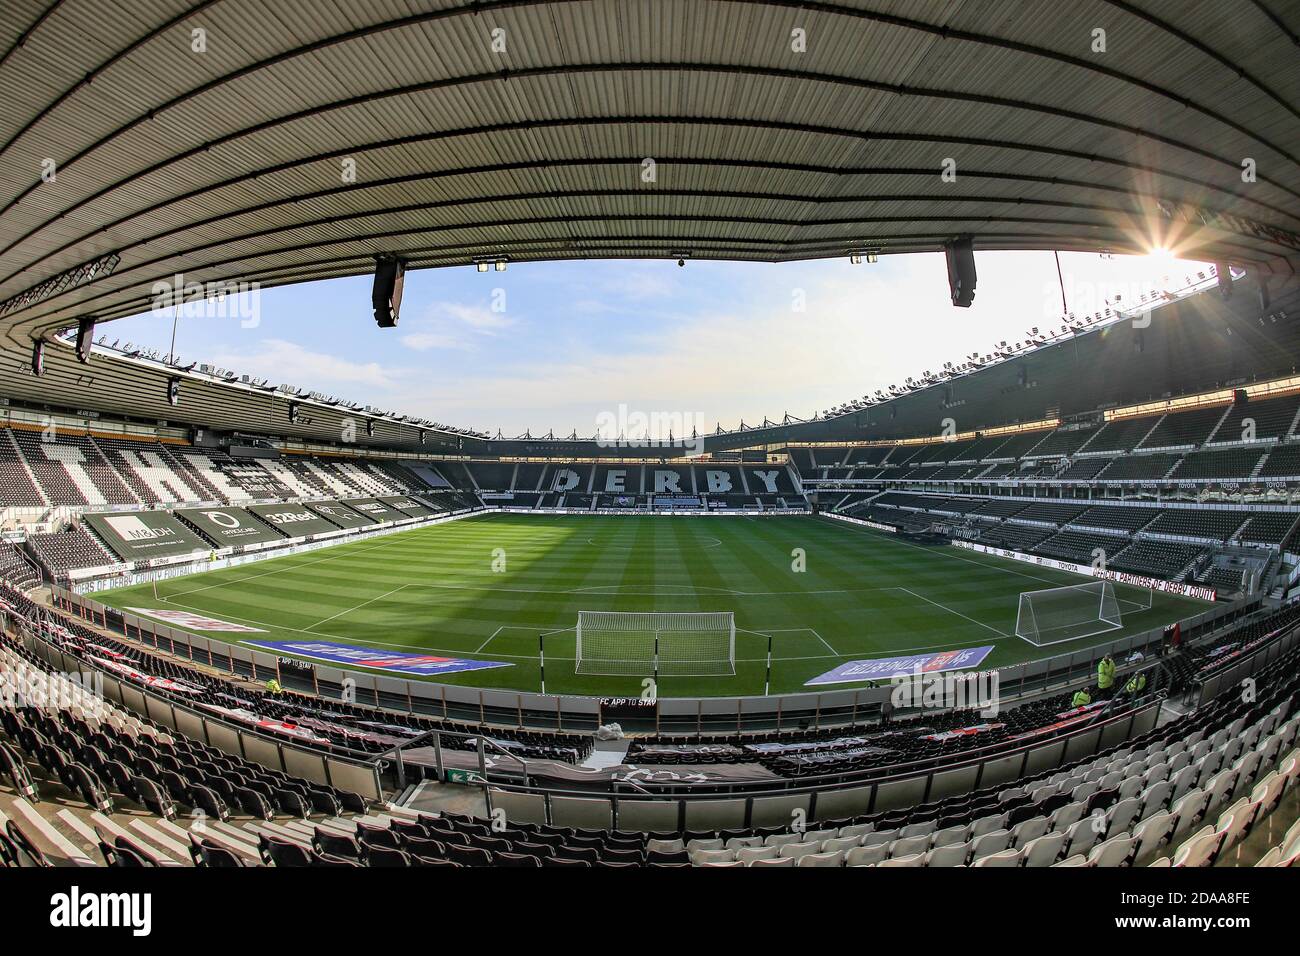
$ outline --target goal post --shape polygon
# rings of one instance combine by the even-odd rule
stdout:
[[[1118,603],[1123,613],[1128,613],[1152,609],[1154,592],[1152,588],[1125,582],[1116,582],[1116,595]]]
[[[733,676],[735,672],[735,624],[733,612],[645,612],[579,611],[576,632],[575,673],[582,675],[625,676]]]
[[[1015,634],[1038,647],[1106,633],[1123,627],[1121,604],[1112,581],[1100,580],[1082,584],[1020,593]]]

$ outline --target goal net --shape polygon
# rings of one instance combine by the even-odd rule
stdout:
[[[1020,593],[1015,635],[1035,645],[1048,645],[1113,631],[1123,626],[1121,604],[1113,582],[1101,580],[1082,584]]]
[[[733,612],[640,612],[578,611],[575,673],[587,675],[628,676],[730,676],[735,674],[735,625]]]

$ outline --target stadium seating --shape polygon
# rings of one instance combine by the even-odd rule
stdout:
[[[1074,527],[1112,529],[1119,531],[1137,532],[1154,520],[1158,513],[1155,509],[1140,507],[1123,507],[1100,505],[1089,508],[1071,522]]]
[[[1228,481],[1243,481],[1252,477],[1264,453],[1257,446],[1203,451],[1190,454],[1180,462],[1170,475],[1173,480],[1202,479],[1218,479]]]
[[[880,466],[887,456],[894,450],[894,446],[885,446],[859,446],[851,449],[848,458],[848,464],[855,465]],[[792,456],[796,464],[799,464],[797,456]]]
[[[1096,434],[1097,429],[1068,429],[1062,428],[1048,434],[1023,457],[1038,459],[1050,457],[1068,457],[1077,451]]]
[[[1161,534],[1223,542],[1231,537],[1243,524],[1248,515],[1238,511],[1191,509],[1171,509],[1161,513],[1144,531],[1149,534]]]
[[[1300,478],[1300,443],[1269,448],[1265,459],[1258,472],[1259,478],[1293,479]]]
[[[38,582],[40,577],[35,567],[25,557],[19,549],[8,543],[0,542],[0,579],[7,581],[21,589],[27,588]]]
[[[118,706],[47,669],[44,663],[7,639],[0,639],[0,670],[33,693],[58,703],[30,706],[9,697],[9,706],[0,705],[0,723],[8,770],[0,779],[19,786],[7,796],[0,786],[0,822],[4,824],[3,856],[34,866],[89,865],[96,862],[84,848],[98,845],[104,866],[259,865],[258,840],[275,838],[306,846],[303,823],[337,834],[366,825],[368,807],[358,796],[278,772],[179,735]],[[202,818],[202,825],[181,828],[180,822]]]
[[[1214,444],[1238,442],[1246,440],[1262,441],[1285,438],[1292,434],[1292,427],[1300,411],[1300,395],[1293,394],[1277,398],[1255,399],[1245,404],[1233,406],[1227,416],[1209,441]]]
[[[1049,502],[1032,503],[1026,508],[1016,513],[1012,520],[1019,522],[1024,521],[1043,522],[1056,526],[1060,526],[1069,523],[1085,510],[1087,506],[1083,504],[1078,504]]]
[[[13,431],[12,438],[31,472],[41,486],[44,497],[54,506],[79,506],[104,503],[103,496],[91,485],[75,480],[59,459],[45,454],[41,434],[24,431]],[[70,445],[55,446],[61,451],[67,451]]]
[[[39,561],[56,577],[72,570],[99,567],[118,564],[118,559],[112,556],[86,529],[79,527],[70,527],[60,532],[27,536],[27,543]]]
[[[1248,522],[1238,535],[1243,542],[1276,546],[1281,546],[1295,533],[1298,517],[1294,512],[1260,512],[1252,514]]]
[[[7,429],[0,429],[0,488],[3,488],[3,497],[0,502],[5,507],[41,508],[49,503],[39,490],[30,471],[23,460],[11,431]]]
[[[1087,481],[1100,475],[1112,462],[1111,458],[1094,457],[1092,458],[1079,458],[1072,461],[1062,470],[1056,473],[1053,477],[1063,482]]]
[[[1229,595],[1242,592],[1244,575],[1242,569],[1225,567],[1214,565],[1210,565],[1193,575],[1193,580],[1198,583],[1214,587],[1220,595]]]
[[[1090,454],[1108,452],[1112,453],[1129,451],[1135,447],[1158,426],[1159,419],[1150,416],[1109,420],[1079,451]]]
[[[1118,480],[1133,481],[1156,480],[1164,478],[1179,460],[1177,456],[1164,454],[1145,454],[1119,457],[1110,462],[1108,466],[1096,476],[1101,480]]]
[[[1108,568],[1173,580],[1208,553],[1208,549],[1201,546],[1157,540],[1142,540],[1133,543],[1109,559]]]
[[[45,434],[15,429],[13,437],[32,471],[40,480],[47,498],[54,504],[105,506],[110,505],[138,505],[138,501],[117,476],[89,436],[75,436],[54,432],[47,441]]]
[[[504,829],[457,814],[420,814],[393,808],[372,809],[355,796],[296,779],[175,735],[94,697],[95,713],[74,702],[54,714],[22,709],[3,711],[3,743],[19,762],[10,760],[6,783],[20,787],[27,827],[9,827],[5,854],[52,861],[93,863],[60,831],[93,832],[108,866],[190,861],[195,865],[575,865],[762,865],[787,859],[795,866],[881,865],[887,861],[930,866],[996,865],[1045,866],[1082,857],[1084,865],[1139,865],[1172,852],[1176,864],[1207,863],[1242,839],[1254,821],[1274,806],[1286,780],[1295,780],[1300,651],[1292,651],[1259,672],[1260,696],[1247,699],[1229,693],[1130,742],[1041,775],[912,807],[816,821],[816,829],[757,828],[726,831],[593,831],[511,820]],[[953,711],[896,721],[865,736],[822,731],[778,735],[798,748],[758,751],[761,764],[786,777],[861,772],[904,760],[910,763],[950,760],[973,746],[986,750],[1058,719],[1069,697],[1060,695],[1005,710],[992,726],[972,712]],[[1249,646],[1295,621],[1296,607],[1239,626],[1180,660],[1182,680],[1195,682],[1225,664],[1221,649]],[[66,653],[93,639],[100,653],[118,653],[144,671],[189,681],[218,694],[221,683],[67,620]],[[317,703],[293,693],[261,697],[255,704],[265,717],[322,730],[335,707],[355,718],[368,714],[367,707]],[[0,664],[7,671],[43,672],[41,662],[7,640],[0,641]],[[189,835],[171,825],[186,807],[201,810],[209,819],[209,832]],[[523,755],[555,757],[552,733],[514,741]],[[1209,820],[1223,836],[1210,851],[1181,849]],[[630,755],[640,763],[655,763],[654,749],[673,737],[640,739]],[[31,800],[48,791],[66,808],[54,825]],[[113,822],[117,808],[139,807],[147,815],[125,832]],[[744,748],[760,746],[762,737],[692,739]],[[355,734],[331,734],[331,747],[356,748]],[[22,610],[32,605],[9,590],[3,595]]]
[[[181,467],[162,443],[120,440],[100,441],[98,445],[114,468],[135,495],[146,505],[192,503],[215,500],[215,491],[196,486],[182,476]]]
[[[1052,534],[1051,529],[1007,523],[980,530],[978,538],[980,543],[999,548],[1024,551],[1033,549],[1036,545]]]
[[[1076,531],[1065,531],[1035,545],[1034,553],[1078,564],[1091,565],[1094,561],[1096,552],[1100,551],[1107,555],[1117,553],[1129,543],[1128,536]]]
[[[981,460],[991,461],[1010,460],[1018,458],[1030,458],[1039,456],[1042,443],[1056,432],[1046,431],[1030,431],[1011,435],[1000,442],[997,447],[983,455]]]
[[[1164,416],[1138,447],[1145,449],[1157,449],[1191,447],[1204,443],[1229,409],[1225,404],[1187,411],[1170,413]]]

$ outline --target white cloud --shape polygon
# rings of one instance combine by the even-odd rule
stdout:
[[[720,312],[701,305],[696,296],[686,297],[681,306],[695,309],[652,324],[629,349],[626,337],[593,335],[580,338],[565,358],[490,362],[471,372],[459,371],[410,395],[416,413],[509,433],[595,433],[597,416],[616,412],[622,402],[637,412],[694,416],[702,430],[761,422],[764,415],[779,418],[787,411],[802,418],[942,366],[945,361],[960,363],[970,352],[988,353],[997,342],[1023,340],[1031,327],[1048,328],[1060,322],[1060,294],[1050,253],[1006,253],[979,257],[980,282],[973,308],[957,310],[949,301],[944,258],[940,255],[895,257],[887,268],[822,262],[779,267],[736,286],[733,306]],[[1096,257],[1063,258],[1068,295],[1086,287],[1108,288],[1111,273],[1097,265]],[[796,288],[806,295],[806,312],[791,310]],[[1124,283],[1141,267],[1130,263],[1113,277]]]
[[[535,323],[491,308],[491,299],[471,290],[403,317],[400,336],[367,337],[352,325],[350,315],[301,335],[310,347],[295,345],[289,332],[251,348],[218,350],[204,359],[241,372],[384,405],[397,411],[494,431],[592,435],[600,413],[617,413],[620,403],[637,412],[689,416],[706,430],[791,413],[802,418],[976,352],[985,353],[999,340],[1019,341],[1034,325],[1045,331],[1060,324],[1060,292],[1051,253],[979,253],[979,284],[973,308],[957,310],[950,305],[942,255],[884,257],[877,265],[851,266],[841,259],[785,264],[690,263],[683,271],[668,263],[597,263],[566,273],[563,264],[538,264],[511,279],[511,296],[539,314]],[[1061,255],[1070,307],[1083,310],[1143,276],[1171,271],[1139,260],[1104,261],[1084,254]],[[794,290],[804,291],[806,311],[793,312]],[[1172,271],[1193,272],[1197,265],[1179,262]],[[383,356],[382,361],[360,361],[357,354]]]
[[[399,372],[376,362],[356,362],[322,352],[312,351],[298,344],[278,339],[260,340],[257,348],[240,351],[232,350],[212,355],[212,364],[279,384],[286,383],[317,390],[328,390],[339,385],[387,388]]]
[[[415,351],[427,351],[437,349],[464,349],[469,346],[465,340],[456,336],[434,332],[423,332],[421,333],[413,333],[402,336],[401,341],[404,346]]]
[[[406,347],[415,351],[470,349],[475,347],[476,338],[493,336],[515,324],[515,319],[500,311],[474,303],[441,301],[430,304],[418,318],[404,323],[407,333],[400,339]],[[494,290],[494,294],[504,295],[503,290]]]

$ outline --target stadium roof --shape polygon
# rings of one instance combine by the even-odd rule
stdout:
[[[1179,4],[1132,0],[962,2],[926,0],[809,3],[792,0],[581,0],[411,4],[408,0],[159,0],[146,4],[87,0],[7,0],[0,28],[0,345],[12,349],[88,314],[105,320],[147,310],[157,281],[286,283],[373,272],[375,254],[396,253],[418,268],[469,264],[483,258],[707,257],[772,260],[935,249],[958,235],[973,235],[977,249],[1041,248],[1135,252],[1166,246],[1185,256],[1291,272],[1300,250],[1300,10],[1272,0]],[[940,177],[946,158],[955,161],[955,182]]]

